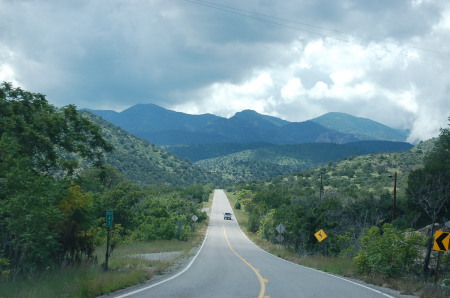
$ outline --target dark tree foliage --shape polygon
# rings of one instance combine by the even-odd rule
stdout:
[[[80,115],[73,104],[68,106],[58,109],[48,103],[44,95],[25,91],[20,88],[13,88],[12,84],[3,82],[0,89],[0,136],[6,135],[16,141],[20,155],[32,158],[35,166],[39,171],[62,170],[72,174],[77,165],[77,161],[71,154],[75,153],[84,158],[97,161],[101,158],[103,151],[111,151],[112,147],[102,138],[99,127]]]

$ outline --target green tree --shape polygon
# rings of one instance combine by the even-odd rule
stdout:
[[[80,115],[74,106],[70,105],[61,109],[56,108],[47,102],[44,95],[25,91],[19,88],[13,88],[11,83],[1,83],[0,88],[0,256],[3,266],[7,263],[13,275],[56,264],[67,257],[67,252],[82,253],[88,253],[92,250],[91,239],[87,235],[88,226],[92,223],[87,214],[90,209],[87,197],[80,191],[73,189],[70,180],[80,158],[99,165],[103,152],[111,150],[111,146],[104,140],[99,131],[99,127]],[[63,239],[75,239],[74,246]],[[80,240],[83,236],[84,241],[82,246]],[[70,227],[70,231],[63,230]]]
[[[13,88],[12,84],[4,82],[0,86],[0,137],[4,134],[16,140],[20,155],[32,158],[35,167],[40,171],[51,172],[62,170],[72,174],[78,164],[77,156],[99,162],[102,156],[103,151],[111,151],[112,147],[102,138],[99,127],[79,114],[75,106],[71,105],[58,109],[48,103],[44,95],[25,91],[20,88]]]
[[[91,229],[94,222],[93,205],[93,197],[89,194],[83,192],[80,186],[73,184],[68,188],[66,193],[63,198],[59,201],[59,208],[63,214],[64,218],[61,225],[58,225],[59,241],[61,245],[61,253],[60,257],[73,263],[79,262],[83,257],[90,259],[93,257],[94,249],[94,234]]]
[[[52,265],[60,250],[59,236],[56,227],[60,225],[63,215],[58,207],[58,202],[64,189],[65,184],[48,176],[37,173],[33,168],[33,161],[27,157],[21,157],[18,153],[18,146],[14,139],[6,137],[4,134],[0,139],[0,230],[0,259],[7,260],[12,278],[17,274],[28,272],[34,269]]]
[[[408,181],[407,194],[409,198],[414,204],[418,205],[431,221],[431,227],[429,231],[427,250],[424,262],[424,273],[429,274],[429,266],[432,247],[434,234],[435,224],[445,220],[447,215],[447,210],[450,206],[450,128],[446,129],[441,129],[441,133],[435,144],[435,146],[425,158],[425,166],[410,173],[408,177]]]

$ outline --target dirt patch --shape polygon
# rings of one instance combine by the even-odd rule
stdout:
[[[131,255],[131,257],[144,259],[147,260],[169,262],[177,258],[183,254],[184,253],[180,251],[176,251],[174,252],[163,252],[157,253],[139,254]]]

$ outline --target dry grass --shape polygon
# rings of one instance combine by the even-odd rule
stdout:
[[[188,241],[168,240],[162,240],[150,242],[142,242],[123,244],[114,250],[109,260],[109,271],[104,271],[99,264],[91,264],[75,267],[71,267],[45,272],[38,277],[12,281],[3,281],[0,285],[0,298],[16,297],[20,298],[43,297],[94,297],[115,291],[123,288],[141,283],[164,271],[180,258],[185,257],[193,247],[201,243],[207,227],[207,223],[199,223],[196,230]],[[154,261],[131,257],[134,254],[156,253],[172,251],[183,252],[182,256],[170,261]],[[99,263],[104,262],[105,247],[99,247],[96,251]]]

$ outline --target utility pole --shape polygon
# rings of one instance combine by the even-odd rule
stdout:
[[[323,177],[321,173],[320,178],[320,200],[322,200],[323,192]]]
[[[392,216],[392,220],[395,220],[396,214],[396,193],[397,177],[397,172],[395,172],[394,175],[394,184],[393,199],[393,203]]]

